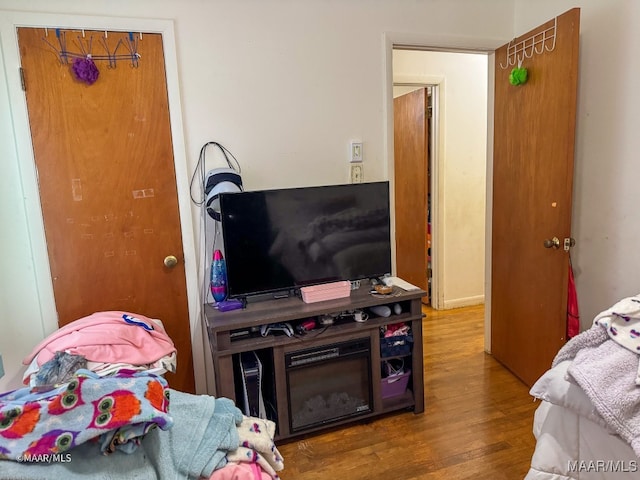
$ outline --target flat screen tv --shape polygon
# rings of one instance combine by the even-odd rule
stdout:
[[[224,193],[220,195],[220,209],[227,273],[227,292],[229,298],[249,297],[265,294],[275,297],[289,294],[304,286],[344,280],[351,281],[382,276],[391,272],[389,183],[381,182]]]

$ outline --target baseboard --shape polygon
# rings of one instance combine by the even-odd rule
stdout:
[[[469,297],[450,300],[445,300],[443,303],[443,309],[450,309],[476,305],[483,304],[485,300],[484,295],[479,295],[477,296]]]

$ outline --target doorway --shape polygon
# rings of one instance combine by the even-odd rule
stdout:
[[[447,309],[485,303],[485,239],[487,154],[488,56],[484,53],[430,51],[422,49],[394,47],[392,53],[393,98],[418,89],[426,89],[431,102],[426,110],[431,128],[428,138],[428,161],[425,165],[428,174],[414,177],[429,179],[427,211],[424,217],[426,237],[422,243],[426,251],[424,268],[425,284],[430,292],[430,305],[437,309]],[[413,259],[421,256],[396,248],[396,259],[400,274],[400,255],[408,255]],[[396,224],[412,212],[395,209]],[[405,178],[394,170],[393,178]]]
[[[515,318],[520,323],[536,325],[535,319],[541,316],[538,310],[530,308],[528,303],[511,301],[512,311],[500,318],[494,314],[502,304],[496,300],[520,298],[509,293],[505,287],[515,284],[513,277],[506,277],[505,283],[495,282],[493,271],[500,260],[493,260],[497,250],[502,258],[505,244],[517,249],[526,248],[528,256],[538,255],[549,232],[557,232],[558,237],[570,238],[572,183],[565,181],[573,176],[573,161],[578,70],[579,8],[575,8],[502,45],[497,45],[495,40],[448,38],[438,38],[427,35],[417,39],[414,35],[385,34],[386,98],[385,104],[387,139],[393,138],[392,86],[394,79],[394,49],[404,46],[412,50],[429,48],[437,51],[483,52],[488,58],[487,85],[487,145],[486,192],[485,265],[491,265],[492,269],[486,268],[485,333],[485,350],[490,353],[497,349],[492,340],[493,333],[503,325],[509,328]],[[554,159],[565,171],[553,179],[565,180],[557,190],[562,197],[562,202],[547,194],[550,171],[539,167],[536,179],[542,178],[545,212],[555,208],[555,215],[537,215],[536,219],[562,221],[560,227],[549,222],[530,222],[541,228],[526,245],[512,237],[499,221],[509,219],[510,213],[497,212],[495,196],[497,187],[508,185],[516,194],[501,202],[509,207],[517,200],[529,198],[524,192],[536,184],[524,175],[513,160],[503,177],[494,179],[499,171],[494,164],[494,157],[504,155],[505,150],[511,154],[505,158],[537,158]],[[540,270],[540,261],[522,261],[525,257],[519,252],[510,254],[511,264],[525,281],[517,281],[518,288],[526,284],[523,297],[531,299],[545,299],[544,305],[550,312],[547,316],[554,324],[553,329],[537,328],[537,343],[528,338],[510,345],[526,344],[534,349],[526,355],[516,350],[516,355],[527,364],[532,356],[546,367],[550,361],[535,351],[536,345],[549,345],[563,337],[557,333],[566,325],[566,303],[568,263],[563,255],[546,255],[545,262],[555,261],[553,272]],[[533,57],[537,69],[542,62],[544,73],[534,87],[523,90],[526,94],[510,94],[507,101],[498,98],[498,84],[502,90],[512,82],[507,78],[510,72],[497,58],[499,51],[502,59],[511,43],[524,44],[524,40],[551,30],[551,35],[542,37],[555,45],[560,42],[563,48],[547,50],[553,54]],[[531,117],[536,129],[520,128],[521,118],[515,123],[510,116],[506,122],[502,104],[507,105],[509,112],[521,115],[524,108],[539,109],[544,113]],[[516,136],[521,139],[520,132],[526,132],[526,138],[545,139],[541,142],[519,142],[523,149],[503,148]],[[536,146],[543,143],[549,145],[563,145],[554,155],[542,154]],[[542,86],[546,87],[545,95],[556,95],[559,100],[541,103],[538,91]],[[520,203],[523,218],[533,218],[529,205]],[[387,143],[387,158],[393,158],[393,144]],[[546,118],[562,118],[562,128]],[[393,180],[393,166],[389,164],[389,177]],[[445,236],[448,249],[450,236]],[[521,105],[514,105],[516,99],[520,100]],[[562,141],[555,140],[558,135],[563,137]],[[496,244],[496,231],[500,235]],[[557,36],[564,40],[555,42]],[[532,294],[532,287],[539,289]],[[493,120],[501,118],[501,124]],[[555,144],[547,139],[553,137]]]

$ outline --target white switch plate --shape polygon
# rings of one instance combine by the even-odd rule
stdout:
[[[350,146],[350,162],[363,162],[363,143],[358,141],[351,141]]]

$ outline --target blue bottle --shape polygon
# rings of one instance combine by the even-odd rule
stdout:
[[[214,300],[217,302],[223,301],[226,297],[226,266],[221,250],[214,250],[210,275],[210,287]]]

